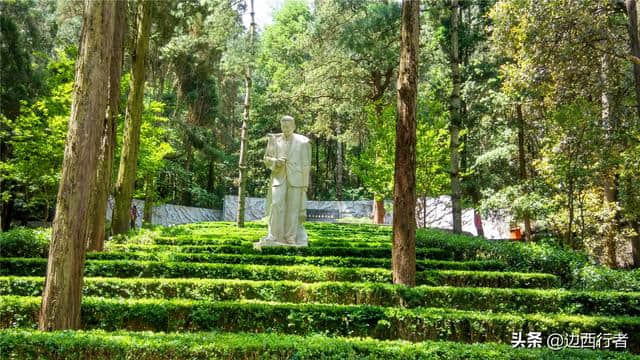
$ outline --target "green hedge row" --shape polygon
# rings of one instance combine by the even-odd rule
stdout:
[[[85,276],[118,277],[155,277],[178,278],[212,278],[258,280],[292,280],[309,282],[330,281],[391,282],[391,271],[382,269],[368,268],[356,268],[322,267],[301,265],[291,266],[219,264],[149,261],[101,260],[87,260],[85,266]],[[416,273],[417,284],[433,285],[472,286],[516,288],[544,288],[557,287],[559,282],[556,276],[548,274],[504,272],[446,270],[429,270]],[[0,258],[0,275],[29,276],[44,276],[46,269],[46,259]]]
[[[182,246],[182,248],[193,249],[199,249],[195,252],[204,252],[209,251],[221,253],[239,253],[277,255],[295,255],[318,256],[345,256],[356,257],[379,258],[391,258],[391,249],[387,248],[339,246],[301,247],[265,247],[260,250],[256,250],[251,247],[245,246],[213,245],[201,245],[196,248],[195,246],[190,247]],[[420,248],[416,250],[416,255],[418,259],[432,259],[449,260],[453,259],[450,253],[444,251],[438,248]],[[195,251],[183,251],[184,252],[193,252]],[[173,245],[182,245],[177,243]]]
[[[391,249],[384,248],[348,247],[266,247],[261,250],[257,250],[250,246],[226,245],[183,245],[179,246],[171,245],[122,244],[106,244],[110,250],[123,251],[132,251],[161,252],[166,251],[186,253],[242,254],[265,255],[317,256],[332,256],[345,257],[378,258],[391,259]],[[451,254],[436,248],[424,248],[416,250],[417,259],[452,260]],[[6,257],[13,257],[9,253]],[[38,257],[38,255],[28,257]]]
[[[627,344],[632,352],[640,352],[640,317],[602,317],[550,314],[515,314],[493,313],[431,308],[404,309],[388,307],[353,305],[287,304],[252,302],[220,302],[185,300],[132,299],[120,300],[86,297],[82,304],[82,329],[174,331],[207,331],[212,330],[261,332],[303,335],[315,333],[337,336],[373,337],[379,339],[401,339],[413,341],[442,340],[472,343],[481,342],[510,343],[513,332],[539,331],[544,334],[559,333],[628,333]],[[0,298],[0,328],[21,327],[33,328],[37,323],[41,297],[26,297],[6,296]]]
[[[154,239],[155,243],[161,245],[187,245],[191,244],[200,245],[221,245],[250,246],[259,240],[261,236],[252,237],[234,234],[196,234],[194,235],[182,235],[170,237],[165,236],[161,236]],[[359,238],[353,239],[346,237],[332,237],[326,238],[310,237],[309,242],[310,246],[323,247],[374,247],[391,248],[391,240],[386,238],[374,237],[361,238],[358,234]]]
[[[87,259],[104,260],[142,260],[165,261],[200,262],[236,264],[277,265],[311,265],[341,267],[364,267],[391,268],[391,259],[373,258],[343,257],[331,256],[324,257],[279,255],[226,254],[192,253],[156,252],[132,252],[114,251],[112,252],[91,252],[87,254]],[[462,262],[442,260],[417,260],[416,266],[418,271],[430,269],[473,270],[503,270],[505,265],[499,262],[490,260],[472,261],[466,261]]]
[[[617,315],[640,316],[640,293],[583,291],[577,292],[562,290],[508,289],[461,287],[441,287],[419,286],[412,288],[388,284],[335,282],[306,283],[290,281],[258,281],[214,279],[84,278],[84,296],[135,298],[178,298],[221,301],[230,300],[256,300],[297,303],[326,303],[409,307],[435,307],[482,311],[531,313],[537,312],[594,315]],[[41,296],[44,279],[40,277],[0,277],[0,295]]]
[[[506,345],[484,344],[463,344],[440,341],[429,341],[415,344],[403,341],[387,341],[338,338],[317,335],[304,337],[291,335],[241,333],[189,333],[185,334],[171,333],[128,332],[80,331],[44,332],[24,330],[2,330],[0,334],[0,357],[14,359],[39,359],[68,360],[91,359],[183,360],[226,359],[305,359],[348,360],[355,359],[378,360],[436,360],[440,359],[459,360],[539,360],[560,359],[609,360],[638,359],[629,353],[606,351],[572,350],[554,351],[547,349],[514,349]]]
[[[238,239],[231,236],[210,237],[192,236],[168,237],[159,237],[154,239],[154,243],[160,245],[223,245],[246,246],[250,246],[259,241],[260,237],[252,238]],[[354,241],[342,240],[338,238],[332,238],[330,239],[309,239],[309,247],[334,247],[357,248],[374,248],[391,249],[391,241]]]
[[[546,244],[527,243],[497,240],[489,240],[479,237],[452,234],[444,231],[433,229],[419,229],[416,233],[416,242],[418,247],[433,247],[442,249],[456,260],[475,259],[473,260],[488,259],[502,261],[507,264],[510,270],[517,271],[535,271],[555,274],[561,277],[563,284],[569,285],[573,284],[576,272],[589,262],[585,254],[571,250],[565,250]]]

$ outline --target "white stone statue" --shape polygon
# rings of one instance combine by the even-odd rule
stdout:
[[[309,182],[309,176],[311,164],[311,148],[309,139],[305,136],[293,133],[295,129],[295,120],[290,116],[282,116],[281,121],[282,133],[268,135],[268,141],[264,159],[265,164],[271,171],[270,185],[267,197],[266,211],[268,218],[268,235],[253,245],[258,248],[264,246],[307,246],[308,242],[307,235],[303,226],[303,222],[306,218],[306,194]]]

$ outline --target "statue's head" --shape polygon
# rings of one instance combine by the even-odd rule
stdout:
[[[280,123],[281,121],[281,128],[284,135],[288,137],[294,132],[295,128],[295,121],[293,117],[286,115],[281,118]]]

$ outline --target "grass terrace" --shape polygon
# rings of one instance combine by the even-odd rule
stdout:
[[[22,239],[4,236],[0,246],[0,358],[52,358],[56,359],[113,358],[159,359],[251,358],[490,359],[631,359],[640,353],[640,293],[636,286],[637,272],[627,272],[623,279],[602,288],[601,284],[610,275],[589,264],[585,256],[546,245],[492,241],[433,230],[418,230],[418,286],[411,288],[391,284],[391,228],[366,225],[308,224],[309,248],[268,248],[261,252],[253,249],[252,244],[267,232],[264,224],[252,223],[240,230],[232,224],[216,222],[144,229],[130,237],[113,239],[105,252],[87,254],[82,309],[83,330],[43,333],[36,330],[46,265],[47,243],[40,238]],[[511,348],[512,333],[542,332],[542,334],[627,333],[627,351],[565,349],[560,350]]]

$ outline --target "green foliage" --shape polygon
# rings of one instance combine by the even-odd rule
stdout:
[[[574,284],[575,288],[591,290],[606,289],[616,289],[622,291],[638,291],[640,288],[640,269],[628,270],[614,270],[598,266],[586,266],[578,270]]]
[[[104,278],[85,278],[83,296],[114,298],[149,298],[170,299],[175,298],[217,301],[242,300],[258,300],[285,303],[355,304],[413,308],[420,307],[433,307],[480,311],[534,313],[557,313],[614,316],[619,315],[640,316],[640,292],[589,291],[570,291],[559,289],[530,289],[430,286],[409,287],[378,283],[323,282],[307,283],[296,281],[262,281],[209,279]],[[0,277],[0,295],[37,296],[42,293],[43,277]]]
[[[622,352],[578,350],[568,349],[561,351],[542,349],[513,349],[508,345],[485,344],[461,344],[452,342],[428,341],[417,343],[402,341],[379,341],[371,339],[349,339],[316,335],[303,337],[292,335],[212,332],[208,333],[173,334],[119,331],[111,333],[99,330],[79,331],[41,332],[25,330],[5,330],[0,333],[0,356],[24,359],[38,359],[42,358],[71,360],[101,357],[112,359],[136,358],[141,360],[216,359],[242,358],[269,359],[275,358],[344,360],[349,359],[390,360],[445,359],[456,360],[503,360],[598,359],[633,359],[632,355]]]
[[[23,257],[28,258],[47,257],[48,253],[50,234],[50,229],[41,229],[15,228],[5,232],[0,232],[0,257]]]
[[[72,94],[74,61],[71,57],[72,49],[66,51],[58,51],[56,60],[49,63],[45,80],[47,91],[30,106],[24,100],[20,112],[15,121],[0,115],[0,136],[12,148],[11,157],[0,159],[0,173],[3,178],[11,180],[20,185],[14,189],[3,187],[0,197],[18,202],[19,208],[46,222],[50,216],[52,208],[55,202],[60,174]]]
[[[323,267],[303,265],[289,266],[197,263],[158,261],[104,260],[87,260],[85,266],[85,276],[127,277],[147,277],[158,276],[170,278],[213,278],[263,280],[293,280],[310,282],[329,281],[391,282],[391,272],[388,270],[373,268]],[[446,270],[428,270],[417,273],[418,284],[466,286],[516,287],[529,288],[546,288],[558,286],[559,282],[557,277],[551,274],[480,271]],[[12,275],[31,276],[44,274],[46,269],[46,259],[0,258],[0,275]]]
[[[205,331],[209,330],[254,331],[258,329],[270,332],[303,335],[317,333],[336,336],[368,336],[380,339],[442,340],[470,342],[477,341],[508,343],[513,331],[525,331],[532,329],[546,333],[551,330],[563,333],[585,332],[606,333],[628,333],[630,347],[636,350],[640,334],[640,319],[631,317],[606,317],[553,314],[495,314],[461,310],[429,308],[404,309],[362,305],[276,304],[255,301],[247,302],[218,302],[191,300],[127,299],[121,300],[86,297],[82,305],[82,321],[84,329],[176,331]],[[35,324],[40,304],[40,298],[4,296],[0,305],[0,327],[31,327]]]
[[[525,243],[506,241],[495,241],[482,238],[451,234],[436,230],[417,230],[417,245],[424,247],[431,246],[440,248],[453,254],[455,259],[491,259],[501,261],[507,264],[507,268],[519,271],[540,271],[558,275],[566,286],[570,285],[573,281],[576,271],[589,263],[585,254],[552,246],[545,244]]]
[[[240,264],[273,265],[310,265],[340,267],[362,267],[391,268],[391,260],[382,258],[341,257],[335,256],[325,256],[321,257],[311,256],[271,255],[245,254],[179,253],[171,251],[139,252],[122,251],[122,252],[114,251],[110,252],[93,252],[87,254],[87,259],[106,260],[163,260],[179,262],[198,262]],[[438,269],[463,270],[500,270],[505,267],[502,263],[490,260],[472,261],[422,260],[417,260],[417,270]]]

